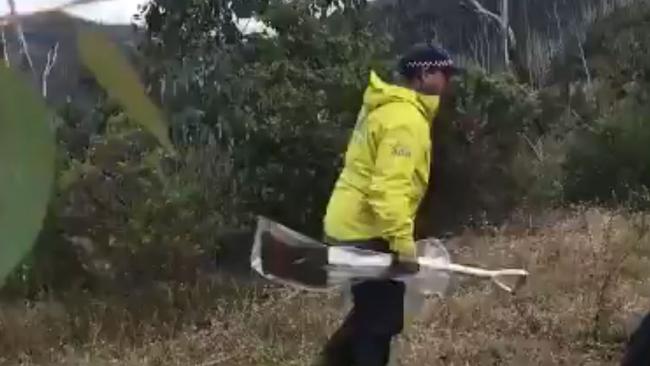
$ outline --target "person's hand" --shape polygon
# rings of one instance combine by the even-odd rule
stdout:
[[[393,266],[398,273],[403,273],[414,274],[420,272],[420,266],[417,261],[417,257],[413,257],[409,256],[407,257],[398,255],[397,253],[397,257],[395,261],[393,261]]]
[[[414,241],[409,243],[402,243],[393,250],[395,250],[393,258],[393,269],[399,273],[417,273],[420,269],[420,265],[418,264],[418,260]]]

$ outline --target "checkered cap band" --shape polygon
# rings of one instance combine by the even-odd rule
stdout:
[[[453,66],[454,64],[452,60],[444,60],[442,61],[411,61],[406,63],[407,67],[414,68],[441,68]]]

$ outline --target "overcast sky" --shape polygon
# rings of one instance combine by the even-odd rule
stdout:
[[[78,6],[67,11],[72,14],[83,18],[105,23],[129,23],[132,17],[137,11],[138,4],[145,3],[147,0],[108,0],[94,4]],[[18,13],[30,12],[35,10],[54,7],[67,2],[66,0],[15,0]],[[0,14],[5,15],[8,11],[7,0],[0,0]]]

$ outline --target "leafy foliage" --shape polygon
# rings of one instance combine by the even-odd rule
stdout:
[[[49,113],[44,103],[29,87],[22,78],[4,66],[0,66],[0,141],[0,230],[2,237],[0,244],[0,285],[3,284],[6,276],[30,250],[40,230],[52,189],[54,174],[55,143],[50,124]]]
[[[518,158],[522,156],[527,162],[536,159],[521,136],[535,140],[543,133],[536,128],[540,115],[540,103],[536,93],[524,86],[518,84],[508,75],[486,75],[482,70],[472,69],[462,78],[456,79],[451,96],[445,101],[440,115],[435,122],[434,137],[435,150],[432,183],[422,211],[420,235],[426,236],[466,224],[479,225],[502,220],[515,205],[519,204],[528,191],[528,185],[534,170],[521,171],[514,169]]]
[[[115,45],[99,32],[80,32],[79,43],[80,55],[85,64],[111,96],[119,101],[129,115],[144,126],[157,137],[161,144],[171,152],[175,151],[169,137],[166,123],[160,111],[147,96],[142,85],[138,80],[138,76],[133,68]]]
[[[337,7],[325,16],[317,3],[303,2],[263,4],[256,10],[266,25],[275,32],[275,36],[231,34],[223,39],[199,32],[187,33],[181,30],[198,24],[212,24],[216,27],[226,27],[220,12],[203,12],[195,14],[186,7],[159,1],[148,12],[147,19],[158,19],[155,25],[150,23],[151,39],[146,49],[155,49],[151,56],[172,55],[183,62],[165,58],[165,70],[154,74],[158,80],[162,73],[176,85],[183,85],[184,90],[171,97],[171,104],[186,110],[190,105],[201,113],[200,123],[231,153],[239,196],[246,208],[247,215],[263,214],[275,217],[291,225],[304,228],[311,233],[318,234],[323,209],[337,171],[338,162],[346,141],[347,129],[352,126],[367,78],[369,67],[381,59],[384,48],[381,39],[370,33],[360,9]],[[182,130],[188,126],[177,122],[174,128]],[[215,42],[223,47],[215,50]],[[177,34],[184,38],[179,42]]]
[[[0,266],[0,281],[20,261],[29,250],[38,236],[41,228],[40,224],[47,208],[53,183],[55,150],[52,128],[44,102],[30,92],[28,85],[3,67],[2,72],[2,114],[3,150],[0,155],[13,160],[7,162],[0,181],[7,186],[0,187],[7,210],[2,216],[2,226],[9,244],[3,246],[3,261]],[[101,35],[81,32],[80,37],[80,46],[82,57],[86,64],[108,91],[136,121],[153,133],[168,150],[173,152],[166,125],[160,112],[146,96],[134,70],[113,45]],[[136,175],[140,186],[151,188],[139,175],[144,169],[136,164],[119,165],[119,160],[132,154],[126,141],[122,141],[116,151],[105,151],[90,143],[78,154],[89,155],[92,162],[72,160],[63,162],[71,168],[59,179],[60,194],[82,182],[107,174],[111,168],[123,168],[119,173]],[[40,246],[35,256],[26,260],[21,268],[28,273],[33,270],[43,275],[53,266],[45,264],[54,257],[69,265],[71,261],[77,264],[74,251],[50,247],[54,245],[69,244],[65,241],[80,227],[68,227],[61,236],[50,227],[43,231],[39,241],[50,241]],[[64,208],[53,203],[54,210],[47,216],[47,222],[56,228]],[[61,277],[50,272],[53,276],[39,276],[42,283],[34,285],[34,289]],[[110,224],[110,220],[85,223],[84,228],[93,231],[93,224]],[[105,123],[101,124],[110,134],[113,123]],[[126,116],[122,114],[112,118],[125,121]],[[141,144],[147,139],[140,135],[139,146],[147,146]],[[149,157],[145,162],[151,164],[154,159]],[[102,163],[115,164],[108,167],[102,165]],[[78,216],[83,208],[73,213]],[[105,270],[111,264],[102,264]],[[68,268],[64,273],[75,272]],[[116,215],[112,219],[123,219]],[[141,192],[140,197],[148,197]],[[117,197],[116,202],[124,202]]]
[[[98,34],[81,34],[79,41],[84,62],[107,93],[91,114],[83,114],[69,104],[59,113],[65,122],[57,128],[60,149],[56,191],[35,251],[15,276],[27,278],[28,293],[60,286],[100,288],[144,285],[171,279],[192,282],[217,250],[220,234],[249,226],[254,215],[264,214],[314,236],[320,235],[322,215],[372,68],[389,80],[395,40],[377,22],[377,12],[362,2],[271,1],[227,2],[200,0],[156,0],[143,10],[147,36],[137,56],[144,83],[123,57]],[[543,90],[534,90],[508,74],[488,74],[476,68],[454,82],[453,92],[444,97],[442,112],[435,122],[433,180],[418,219],[418,236],[436,235],[468,225],[481,225],[502,221],[517,205],[592,199],[615,187],[619,196],[633,188],[642,192],[647,173],[642,160],[646,143],[643,122],[645,91],[645,49],[640,30],[615,35],[594,31],[585,47],[594,84],[586,86],[576,76]],[[241,18],[255,15],[267,29],[252,33],[241,31]],[[615,58],[603,49],[618,53],[634,49],[616,68],[607,64]],[[563,167],[567,136],[582,127]],[[590,168],[591,162],[601,162],[597,170]],[[599,185],[585,183],[598,178]],[[173,159],[165,152],[176,151]],[[643,23],[643,17],[629,24]]]
[[[589,66],[598,78],[587,95],[583,116],[597,116],[593,122],[585,124],[571,143],[568,159],[565,169],[567,175],[566,190],[567,198],[572,200],[610,202],[630,201],[635,207],[647,207],[648,200],[646,192],[650,184],[650,162],[649,158],[650,128],[647,105],[650,98],[648,93],[650,70],[650,43],[646,35],[650,25],[647,20],[650,9],[649,5],[640,5],[636,7],[622,10],[595,26],[588,39],[586,47],[589,57]]]

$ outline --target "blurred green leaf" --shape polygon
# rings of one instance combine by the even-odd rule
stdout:
[[[144,88],[136,72],[114,43],[101,33],[90,31],[84,31],[79,34],[78,41],[82,62],[94,75],[100,85],[115,99],[121,104],[130,118],[151,132],[170,153],[175,154],[175,150],[168,135],[167,125],[161,112],[147,96]]]
[[[48,112],[44,102],[29,86],[25,81],[5,67],[0,65],[0,234],[0,284],[30,250],[40,231],[50,196],[53,183],[55,155],[55,140],[48,123]]]

